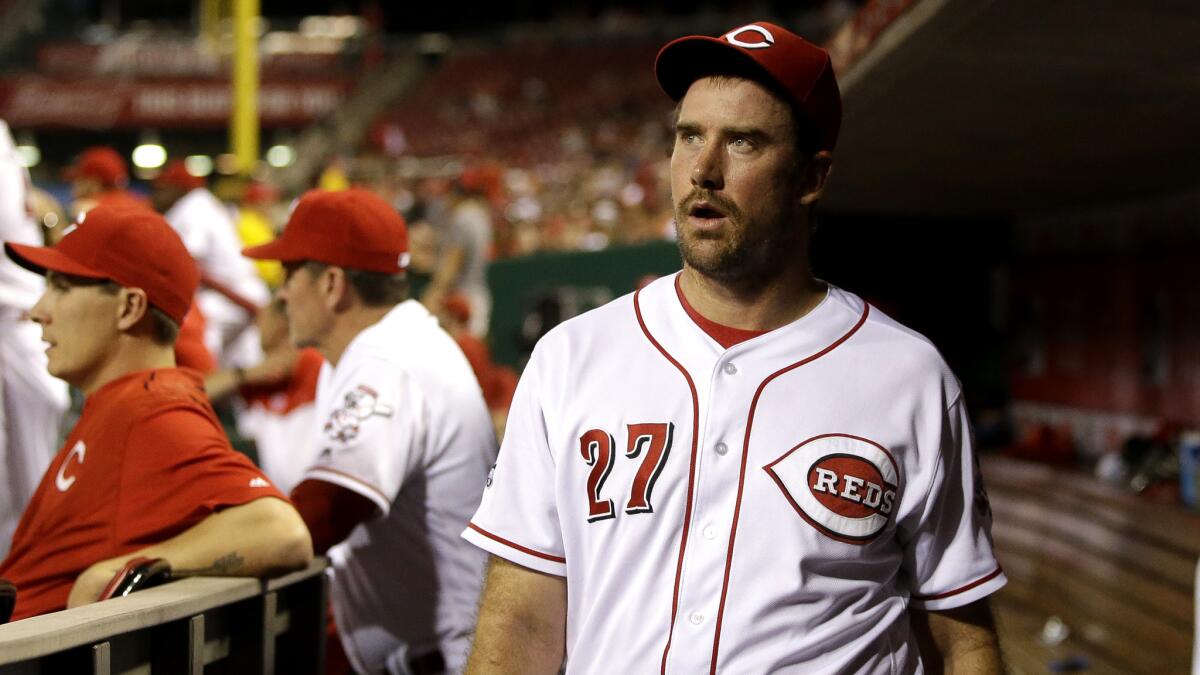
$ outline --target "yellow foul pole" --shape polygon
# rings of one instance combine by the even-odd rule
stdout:
[[[257,41],[257,27],[260,5],[259,0],[233,0],[234,53],[233,66],[233,107],[230,131],[231,150],[237,159],[239,173],[246,174],[251,170],[259,155],[259,133],[258,100],[259,71]]]

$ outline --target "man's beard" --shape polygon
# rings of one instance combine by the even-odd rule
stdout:
[[[776,247],[777,239],[768,233],[748,233],[743,213],[732,201],[716,195],[694,190],[676,205],[675,218],[677,240],[682,259],[690,267],[705,276],[718,281],[731,282],[748,280],[762,276],[774,267],[773,262],[780,252],[771,250]],[[719,233],[688,233],[682,225],[687,219],[692,206],[699,201],[706,201],[717,207],[725,215],[726,224]]]

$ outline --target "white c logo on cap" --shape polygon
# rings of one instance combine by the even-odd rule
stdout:
[[[767,29],[755,24],[750,24],[731,31],[724,36],[724,39],[733,45],[747,49],[762,49],[767,48],[773,45],[775,41],[774,37]],[[753,31],[759,34],[763,38],[764,42],[747,43],[735,37],[746,31]]]

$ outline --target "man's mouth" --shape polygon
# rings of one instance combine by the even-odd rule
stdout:
[[[708,201],[699,201],[692,205],[688,213],[689,217],[707,220],[724,218],[727,214],[717,206]]]

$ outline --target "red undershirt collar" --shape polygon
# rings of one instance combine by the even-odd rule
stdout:
[[[678,275],[675,280],[675,289],[678,297],[685,311],[692,320],[707,334],[726,349],[730,348],[740,343],[761,335],[770,331],[764,330],[749,330],[733,328],[710,320],[703,316],[690,305],[682,292]]]

